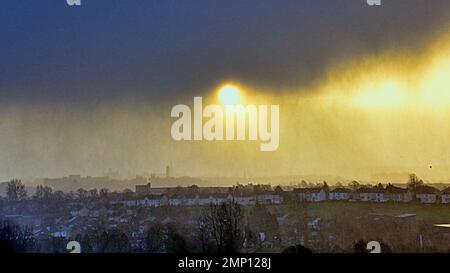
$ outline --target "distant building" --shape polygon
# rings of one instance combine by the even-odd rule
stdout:
[[[256,196],[256,199],[259,204],[282,204],[283,202],[283,198],[279,195],[272,192],[264,192],[266,193],[261,193]]]
[[[150,195],[151,193],[151,183],[149,183],[145,185],[136,185],[135,187],[136,191],[136,195],[141,196]]]
[[[370,189],[365,187],[362,187],[355,190],[351,193],[351,198],[349,198],[353,201],[361,201],[365,202],[370,201]]]
[[[450,203],[450,187],[449,187],[445,189],[441,192],[441,202],[442,204],[446,204]]]
[[[387,202],[388,200],[385,190],[382,186],[376,186],[374,187],[363,187],[356,190],[352,193],[352,200],[360,201],[365,202]]]
[[[346,188],[337,188],[329,192],[329,199],[332,200],[336,201],[343,200],[349,200],[350,198],[351,190]]]
[[[256,197],[254,196],[233,196],[233,201],[240,205],[255,205],[256,203]]]
[[[320,188],[298,188],[293,190],[295,196],[301,201],[315,202],[319,202],[327,200],[327,195],[323,187],[318,187]]]
[[[159,196],[155,196],[147,197],[147,196],[143,199],[141,199],[137,200],[137,204],[138,206],[151,207],[157,207],[161,206],[161,198],[163,198]]]
[[[424,185],[416,188],[416,197],[418,201],[419,199],[421,203],[426,203],[428,204],[437,202],[439,190],[433,187]]]
[[[388,184],[385,190],[386,192],[386,196],[389,201],[396,202],[408,202],[412,201],[412,194],[410,190],[406,188],[402,188],[391,185],[393,184]]]

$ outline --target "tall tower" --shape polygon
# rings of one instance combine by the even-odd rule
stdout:
[[[170,178],[171,176],[171,168],[168,164],[166,167],[166,178]]]

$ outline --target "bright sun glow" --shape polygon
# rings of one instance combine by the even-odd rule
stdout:
[[[406,102],[407,96],[398,82],[391,80],[386,80],[382,82],[377,84],[369,84],[361,89],[358,95],[354,96],[354,103],[359,106],[368,107],[366,108],[377,107],[395,107],[400,105]]]
[[[446,58],[440,58],[428,72],[426,72],[420,88],[422,96],[420,101],[435,108],[438,107],[450,107],[450,94],[449,90],[450,82],[449,76],[450,70],[450,56]]]
[[[226,105],[235,105],[239,103],[241,99],[241,94],[240,90],[237,86],[228,84],[220,88],[219,93],[219,98],[221,102],[222,103]]]

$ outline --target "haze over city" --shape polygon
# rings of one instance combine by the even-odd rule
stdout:
[[[301,175],[333,176],[366,180],[382,177],[386,181],[401,174],[415,173],[425,180],[446,181],[450,178],[449,140],[450,128],[450,32],[450,2],[443,0],[425,1],[411,0],[385,2],[383,9],[367,8],[363,1],[258,1],[234,2],[197,1],[186,3],[178,1],[86,1],[80,8],[71,9],[62,1],[58,4],[48,1],[9,1],[0,9],[0,181],[15,177],[56,177],[70,174],[101,175],[110,167],[126,176],[161,171],[171,161],[177,174],[196,177],[209,176],[253,177]],[[244,103],[280,105],[280,144],[276,151],[266,153],[259,151],[259,142],[244,141],[194,142],[177,142],[172,139],[170,109],[177,104],[192,104],[194,96],[202,96],[210,102],[219,102],[218,88],[227,83],[238,84]]]

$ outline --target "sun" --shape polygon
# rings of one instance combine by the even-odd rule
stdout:
[[[240,88],[235,85],[230,84],[226,84],[219,89],[219,96],[220,102],[224,104],[225,105],[234,105],[238,104],[241,100],[241,92]]]

